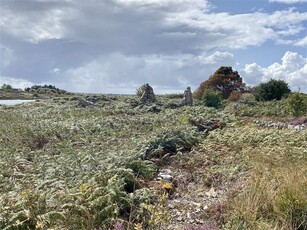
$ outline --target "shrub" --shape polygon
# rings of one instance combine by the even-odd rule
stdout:
[[[240,97],[239,102],[243,104],[250,105],[254,105],[256,104],[256,100],[255,96],[251,93],[243,93]]]
[[[288,85],[285,81],[281,80],[277,80],[271,79],[269,82],[260,84],[256,89],[255,95],[257,100],[260,101],[268,101],[275,100],[273,99],[279,100],[285,95],[291,92]]]
[[[241,97],[242,93],[239,91],[232,91],[228,99],[228,101],[233,102],[238,101]]]
[[[140,177],[147,180],[153,179],[156,176],[158,169],[156,165],[150,161],[143,160],[139,159],[133,159],[128,161],[127,168],[128,168],[132,169],[134,173],[137,177]]]
[[[291,94],[288,99],[288,107],[290,112],[293,116],[297,117],[301,115],[305,115],[307,112],[307,97],[304,97],[302,94],[298,93],[293,93],[295,94]]]
[[[203,101],[205,106],[217,108],[221,106],[222,102],[222,97],[220,93],[215,91],[211,89],[207,89],[209,90],[205,90],[203,97]]]
[[[223,98],[226,99],[228,98],[232,91],[239,91],[246,87],[237,71],[232,71],[232,67],[228,67],[222,66],[211,76],[210,75],[209,79],[201,83],[194,93],[194,97],[198,99],[200,99],[203,97],[205,90],[211,88],[215,90],[220,92]]]
[[[148,159],[157,158],[161,158],[168,154],[174,155],[175,154],[180,150],[181,151],[190,151],[192,147],[198,143],[199,141],[198,136],[197,136],[193,133],[181,130],[177,130],[167,133],[161,133],[156,139],[149,143],[148,147],[145,151],[143,158]]]

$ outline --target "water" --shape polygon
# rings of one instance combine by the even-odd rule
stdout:
[[[15,105],[23,103],[27,103],[35,101],[36,100],[22,100],[18,99],[20,100],[0,100],[0,105]]]

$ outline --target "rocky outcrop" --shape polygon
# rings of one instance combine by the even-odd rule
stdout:
[[[221,122],[220,120],[214,119],[204,120],[200,118],[198,119],[191,119],[193,118],[189,119],[189,123],[197,127],[197,130],[200,132],[208,133],[210,131],[217,129],[221,129],[225,127],[226,126],[225,123]]]
[[[81,98],[79,99],[78,100],[77,107],[81,107],[84,108],[90,106],[94,106],[94,103],[90,101],[86,100],[82,98]]]

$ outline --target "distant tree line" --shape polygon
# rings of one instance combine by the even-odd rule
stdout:
[[[13,89],[11,85],[7,84],[3,84],[1,87],[1,90],[8,91],[12,90]]]
[[[37,90],[43,88],[48,89],[52,89],[58,91],[60,91],[60,89],[55,87],[56,86],[50,85],[33,85],[33,86],[25,88],[25,91]]]

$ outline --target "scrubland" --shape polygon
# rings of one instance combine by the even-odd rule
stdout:
[[[72,96],[41,100],[32,103],[13,106],[0,106],[0,229],[114,229],[118,230],[131,229],[307,229],[307,129],[277,128],[273,126],[264,127],[256,125],[255,120],[289,123],[299,120],[290,116],[285,99],[278,101],[258,102],[246,96],[236,102],[225,102],[221,108],[216,109],[203,106],[201,102],[196,102],[193,107],[177,107],[181,95],[166,95],[157,97],[157,103],[148,105],[140,105],[138,98],[125,96],[111,97],[98,95],[94,104],[80,106],[78,97]],[[171,169],[174,177],[172,181],[157,181],[157,175],[161,169]],[[301,117],[298,122],[307,124],[307,119]],[[206,128],[202,129],[204,124],[214,124]]]

